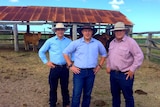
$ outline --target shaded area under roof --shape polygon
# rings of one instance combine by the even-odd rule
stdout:
[[[103,10],[94,9],[80,8],[76,8],[58,7],[52,7],[34,6],[0,6],[0,21],[51,21],[55,22],[74,23],[101,23],[114,24],[118,21],[122,21],[123,22],[127,25],[133,25],[132,22],[127,19],[127,17],[120,12],[119,11]]]

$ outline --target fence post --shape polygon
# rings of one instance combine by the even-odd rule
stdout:
[[[14,36],[12,32],[13,31],[9,31],[11,35],[10,34],[11,44],[14,44]]]
[[[72,35],[72,39],[75,40],[77,39],[77,25],[75,24],[73,24]]]
[[[151,52],[151,44],[150,40],[152,39],[152,33],[148,33],[148,36],[146,44],[147,45],[147,49],[146,52],[147,50],[146,55],[146,59],[149,60],[150,60]]]
[[[18,42],[18,35],[17,24],[14,24],[14,32],[13,30],[14,36],[14,49],[15,51],[19,51]]]

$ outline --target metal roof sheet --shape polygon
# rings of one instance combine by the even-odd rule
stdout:
[[[128,21],[127,17],[120,12],[119,11],[105,10],[94,9],[82,8],[77,8],[59,7],[52,7],[34,6],[0,6],[0,21],[49,21],[58,22],[77,23],[102,23],[113,24],[117,22],[117,21],[121,21],[125,23],[127,25],[133,25],[133,24],[129,19]]]

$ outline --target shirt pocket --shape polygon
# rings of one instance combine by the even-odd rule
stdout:
[[[115,46],[111,46],[110,45],[109,50],[112,50],[114,47]]]
[[[114,49],[113,51],[114,47],[115,46],[111,46],[107,49],[109,49],[108,55],[111,55],[109,54],[113,53]]]
[[[53,43],[50,45],[50,49],[52,52],[56,52],[61,49],[60,46],[54,43]]]
[[[127,57],[129,54],[129,49],[126,47],[121,47],[121,45],[118,49],[117,54],[119,54],[121,56]]]

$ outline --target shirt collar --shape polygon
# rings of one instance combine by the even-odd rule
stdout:
[[[55,37],[56,40],[59,40],[57,34]],[[63,38],[61,40],[65,39],[65,36],[63,36]]]
[[[120,42],[126,41],[127,37],[126,35],[125,35]],[[114,40],[114,42],[118,42],[120,41],[117,41],[116,37]]]
[[[85,42],[84,37],[82,37],[81,40],[83,42]],[[93,40],[95,39],[91,38],[90,43],[93,42],[95,41]]]

